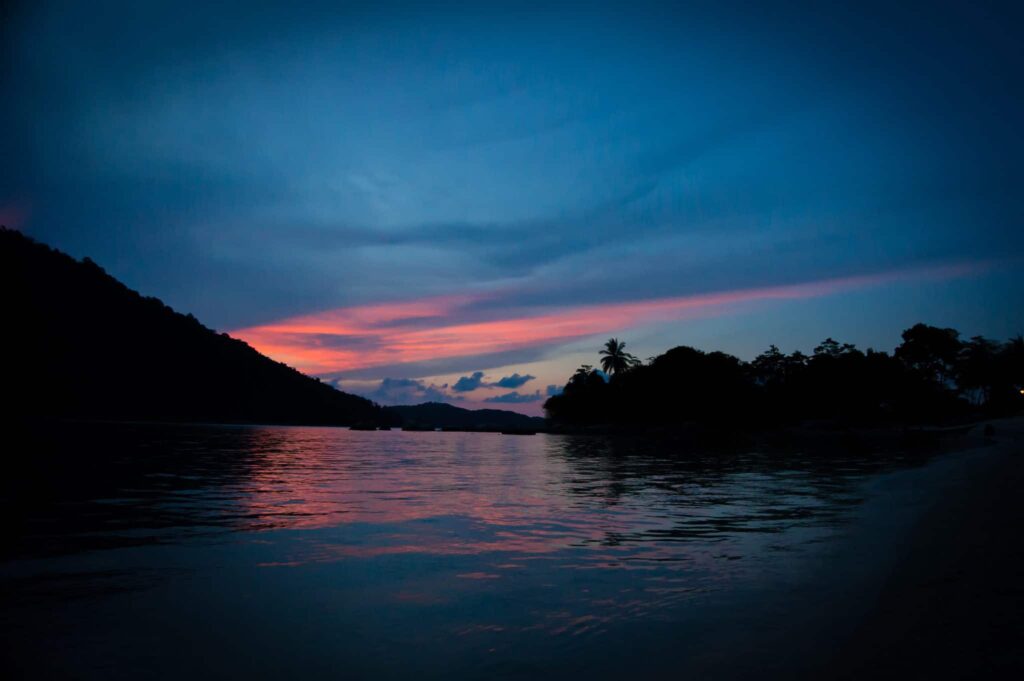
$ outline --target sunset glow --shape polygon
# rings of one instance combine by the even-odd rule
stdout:
[[[576,339],[657,323],[718,314],[737,304],[818,297],[910,278],[953,278],[979,270],[978,264],[960,264],[925,270],[910,270],[770,287],[604,304],[570,306],[516,313],[505,319],[474,319],[472,304],[482,300],[476,296],[450,296],[335,309],[230,332],[263,353],[311,374],[327,374],[381,366],[392,366],[442,358],[467,357],[528,347],[553,346]]]

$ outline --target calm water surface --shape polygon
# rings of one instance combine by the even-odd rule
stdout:
[[[685,454],[663,444],[564,436],[350,431],[330,428],[89,425],[50,432],[12,456],[24,466],[3,483],[3,511],[11,525],[0,560],[4,664],[13,677],[178,678],[183,676],[533,678],[580,674],[616,678],[627,672],[664,676],[717,669],[727,676],[755,675],[768,660],[781,666],[780,645],[795,657],[815,651],[814,620],[826,603],[839,603],[834,583],[819,578],[843,556],[845,537],[873,479],[897,463],[817,455]],[[794,643],[793,627],[804,621],[809,629]]]

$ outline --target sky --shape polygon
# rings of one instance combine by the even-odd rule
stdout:
[[[434,400],[535,413],[581,363],[596,364],[603,340],[616,335],[641,359],[684,344],[751,359],[770,344],[808,351],[826,336],[891,351],[903,330],[919,320],[1001,339],[1024,332],[1024,166],[1024,54],[1022,9],[1012,3],[765,2],[627,3],[248,3],[6,2],[1,14],[0,221],[77,257],[89,256],[123,282],[308,373],[386,404]]]

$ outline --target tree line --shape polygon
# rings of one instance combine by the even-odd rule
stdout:
[[[957,330],[918,324],[902,332],[902,343],[891,353],[869,349],[865,351],[827,337],[810,355],[797,351],[786,355],[773,345],[749,363],[722,351],[706,352],[687,346],[676,347],[643,363],[624,349],[626,344],[612,337],[600,352],[601,370],[589,365],[581,366],[564,386],[563,392],[548,399],[544,406],[548,419],[561,424],[671,425],[692,422],[712,422],[759,427],[790,424],[810,419],[836,419],[861,422],[940,422],[976,415],[996,416],[1016,413],[1024,407],[1024,338],[1018,336],[1002,343],[978,336],[963,340]]]

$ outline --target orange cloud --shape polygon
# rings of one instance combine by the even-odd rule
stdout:
[[[481,302],[483,296],[450,296],[343,308],[297,317],[231,332],[263,353],[312,375],[464,356],[471,356],[553,344],[656,322],[696,317],[713,313],[731,305],[761,301],[812,298],[909,278],[961,276],[977,270],[977,265],[963,264],[931,269],[903,271],[826,280],[792,285],[737,290],[685,296],[604,304],[566,306],[494,320],[468,320],[470,304]]]

